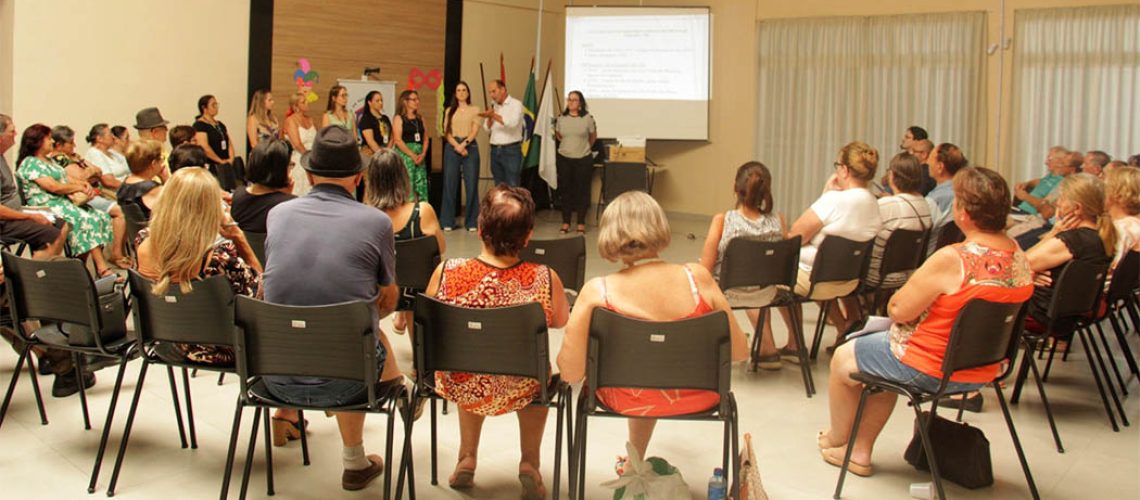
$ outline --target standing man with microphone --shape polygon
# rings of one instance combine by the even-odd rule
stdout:
[[[479,114],[485,121],[483,127],[490,132],[491,170],[495,185],[502,183],[515,187],[520,185],[522,162],[521,142],[523,138],[524,112],[522,102],[508,95],[506,84],[501,80],[494,80],[490,82],[490,95],[493,102],[491,108]]]

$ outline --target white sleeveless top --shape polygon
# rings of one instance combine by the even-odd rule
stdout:
[[[293,166],[291,172],[294,184],[293,194],[299,197],[304,195],[311,190],[312,187],[308,181],[305,171],[301,165],[301,154],[297,151],[293,151],[292,158]],[[305,146],[306,150],[311,150],[317,131],[315,126],[307,128],[298,125],[298,134],[300,142]]]

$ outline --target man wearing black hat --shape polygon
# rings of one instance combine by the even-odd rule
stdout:
[[[355,300],[367,300],[375,304],[374,325],[394,310],[398,294],[395,282],[395,252],[391,219],[379,209],[356,202],[353,195],[363,176],[363,164],[355,138],[342,127],[330,126],[319,131],[311,149],[300,161],[313,188],[307,195],[278,205],[269,212],[267,219],[266,263],[263,278],[264,298],[271,303],[290,305],[326,305]],[[332,406],[365,397],[365,388],[361,383],[305,377],[266,377],[269,391],[284,401]],[[347,490],[362,489],[383,470],[383,461],[379,455],[366,455],[363,446],[364,413],[336,413],[344,447],[342,487]],[[394,357],[388,358],[391,347],[385,335],[377,328],[377,354],[383,370],[378,376],[381,381],[400,379],[402,375]],[[273,421],[274,426],[291,426],[298,418],[295,411],[279,410]]]

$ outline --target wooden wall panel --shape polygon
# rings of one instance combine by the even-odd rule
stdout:
[[[414,68],[443,71],[446,28],[446,0],[325,0],[318,2],[299,0],[275,0],[273,41],[272,90],[276,101],[275,112],[283,120],[289,97],[297,88],[292,76],[299,58],[308,58],[321,80],[313,87],[320,99],[310,105],[310,114],[318,124],[326,106],[329,88],[341,78],[359,79],[364,67],[381,67],[380,79],[397,81],[397,94],[405,89],[410,71]],[[430,131],[436,127],[436,96],[433,90],[420,88],[421,112]],[[434,148],[433,168],[439,170],[442,164],[438,139]]]

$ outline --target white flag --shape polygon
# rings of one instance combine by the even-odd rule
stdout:
[[[554,121],[559,113],[554,104],[554,93],[552,79],[548,68],[545,78],[545,82],[538,107],[538,111],[535,121],[533,135],[538,136],[539,158],[538,166],[540,177],[545,180],[551,189],[557,189],[556,156],[556,147],[554,137]],[[532,142],[532,148],[536,144]]]

